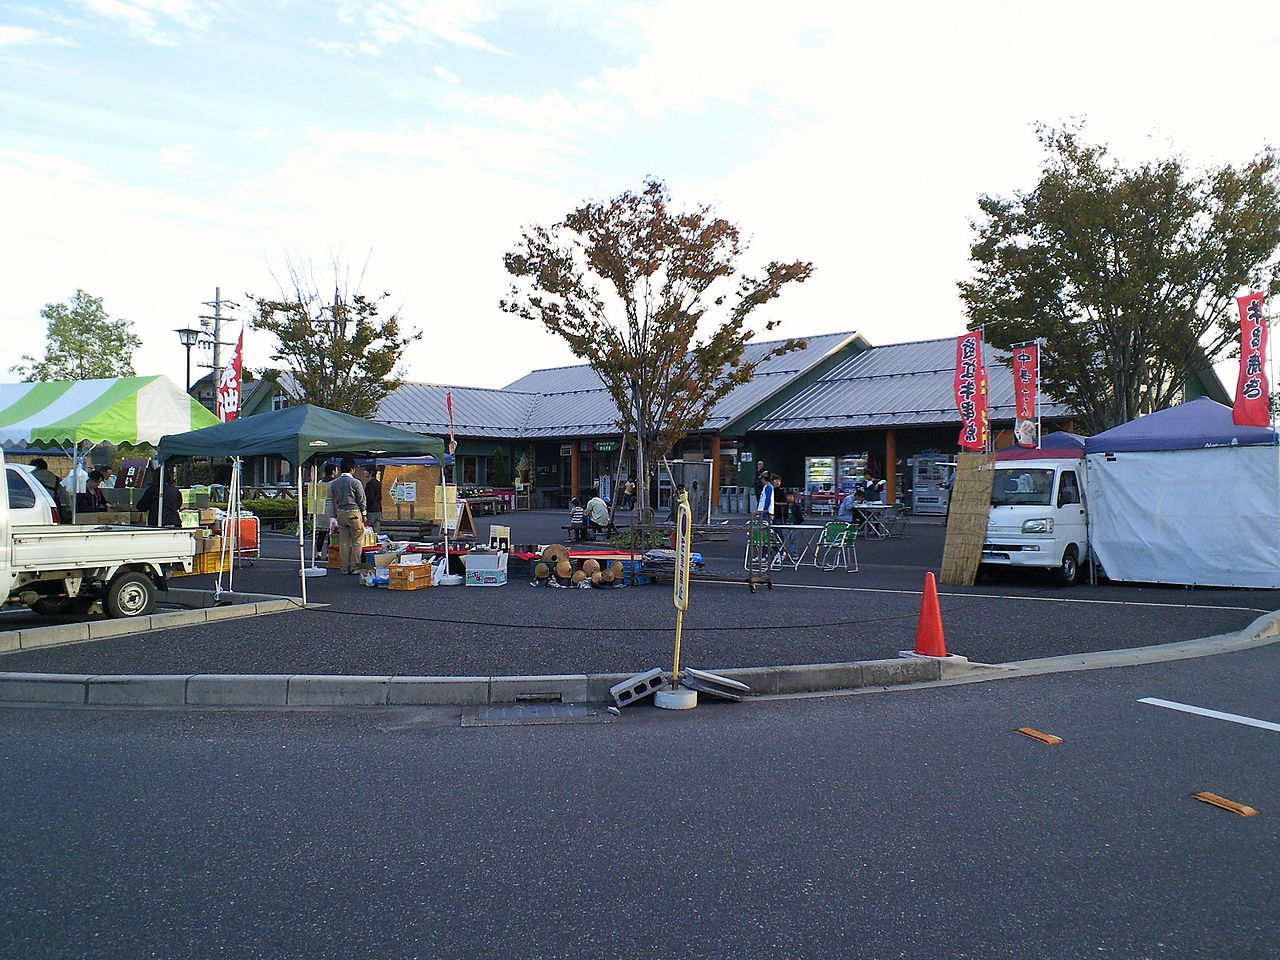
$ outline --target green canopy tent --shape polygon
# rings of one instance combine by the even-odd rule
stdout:
[[[21,444],[61,450],[73,459],[73,478],[80,471],[84,447],[106,442],[116,446],[156,445],[163,435],[219,423],[214,415],[163,375],[77,381],[0,384],[0,444]]]
[[[162,437],[158,447],[158,457],[163,464],[192,457],[224,456],[233,458],[237,465],[232,485],[238,490],[238,463],[242,458],[250,456],[278,456],[295,466],[297,475],[299,551],[300,564],[306,568],[302,468],[318,461],[337,457],[434,456],[443,461],[446,447],[440,438],[419,434],[312,405],[299,405],[214,425],[206,428]],[[306,603],[306,576],[300,571],[302,598]]]

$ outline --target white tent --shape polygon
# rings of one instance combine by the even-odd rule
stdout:
[[[1280,449],[1272,429],[1233,425],[1231,409],[1204,397],[1118,426],[1085,441],[1091,549],[1110,580],[1231,587],[1280,588]]]

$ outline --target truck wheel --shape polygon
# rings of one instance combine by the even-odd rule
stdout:
[[[150,578],[144,574],[135,571],[119,573],[108,585],[104,601],[104,608],[108,616],[115,618],[124,618],[149,615],[155,608],[157,593],[156,587]]]
[[[1070,546],[1064,553],[1061,564],[1054,572],[1055,581],[1061,586],[1069,587],[1075,585],[1079,576],[1079,567],[1074,546]]]

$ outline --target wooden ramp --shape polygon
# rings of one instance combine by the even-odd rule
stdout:
[[[962,453],[957,457],[957,466],[951,494],[940,581],[945,584],[969,586],[975,583],[987,527],[994,474],[993,466],[994,456],[990,454]]]

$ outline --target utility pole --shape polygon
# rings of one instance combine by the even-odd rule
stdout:
[[[223,317],[223,306],[233,309],[240,305],[220,297],[220,287],[215,287],[215,301],[202,302],[202,305],[213,308],[213,315],[200,315],[199,319],[207,332],[212,326],[212,344],[213,352],[211,369],[217,376],[222,368],[222,348],[231,344],[222,342],[222,326],[223,320],[234,321],[232,317]]]

